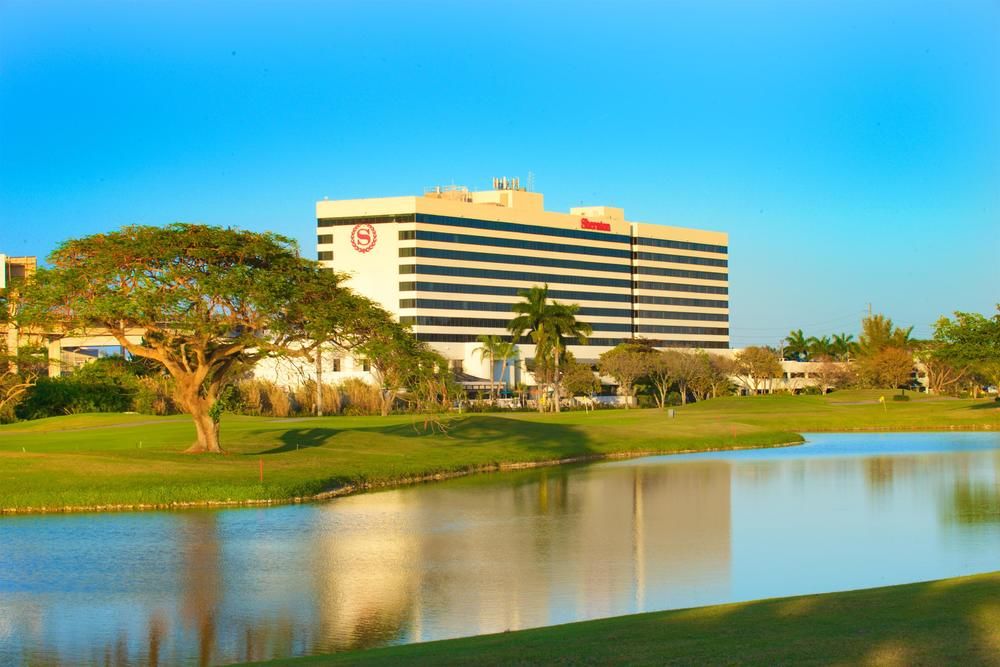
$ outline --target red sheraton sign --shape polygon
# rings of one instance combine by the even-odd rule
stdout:
[[[611,224],[606,222],[592,221],[584,218],[581,221],[581,228],[586,229],[611,232]]]

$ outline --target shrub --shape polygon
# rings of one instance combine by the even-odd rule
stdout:
[[[174,398],[174,383],[170,377],[159,375],[138,378],[134,409],[138,412],[145,414],[159,415],[178,414],[180,410]]]
[[[272,382],[262,382],[262,386],[265,392],[269,410],[268,411],[271,416],[280,417],[287,417],[291,415],[292,411],[292,400],[287,389]]]
[[[253,379],[240,381],[236,385],[236,391],[237,395],[234,399],[234,411],[240,414],[255,416],[263,415],[265,408],[265,394],[260,381]]]
[[[138,381],[131,363],[119,357],[110,357],[96,360],[80,368],[71,375],[53,378],[43,377],[26,393],[24,400],[14,409],[18,418],[31,419],[85,412],[122,412],[134,410]]]
[[[910,397],[905,395],[895,394],[891,397],[893,401],[909,401]]]
[[[380,413],[380,401],[378,388],[359,378],[348,378],[340,384],[340,389],[343,399],[343,409],[345,414],[352,415],[371,415]]]
[[[315,413],[315,400],[316,382],[310,379],[300,384],[292,390],[292,400],[294,413],[300,415],[307,415]]]

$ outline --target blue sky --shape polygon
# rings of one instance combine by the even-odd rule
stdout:
[[[936,317],[957,309],[989,313],[1000,299],[1000,7],[996,1],[930,2],[438,2],[213,2],[64,2],[0,0],[0,253],[47,255],[60,240],[132,223],[157,224],[178,220],[276,230],[297,238],[307,253],[314,252],[314,204],[317,199],[412,194],[445,182],[485,189],[494,175],[533,177],[552,211],[587,203],[622,206],[630,219],[730,232],[733,344],[775,343],[793,327],[812,335],[855,330],[867,304],[925,336]]]

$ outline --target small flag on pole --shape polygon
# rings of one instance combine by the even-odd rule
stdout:
[[[884,395],[880,396],[879,401],[882,405],[885,412],[887,412],[886,400]]]

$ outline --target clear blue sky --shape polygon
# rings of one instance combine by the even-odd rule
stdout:
[[[936,317],[956,309],[989,313],[1000,298],[1000,3],[990,0],[951,2],[370,2],[63,2],[0,0],[0,253],[47,255],[61,239],[133,223],[160,224],[177,220],[275,230],[297,238],[309,255],[315,251],[314,203],[317,199],[414,194],[431,185],[452,182],[485,189],[494,175],[526,176],[530,170],[553,211],[584,203],[623,206],[629,219],[730,232],[733,344],[774,343],[794,327],[813,334],[855,330],[867,302],[923,337]]]

